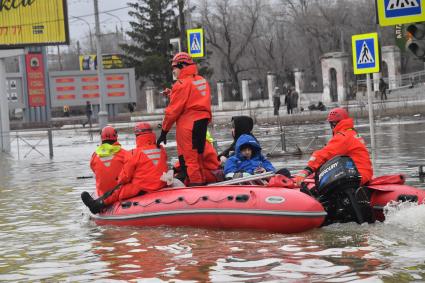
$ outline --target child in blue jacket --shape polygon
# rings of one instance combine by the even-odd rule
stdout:
[[[240,136],[236,143],[235,150],[235,154],[227,160],[225,164],[224,171],[226,178],[233,178],[235,173],[247,173],[251,175],[256,174],[267,172],[275,172],[275,168],[273,166],[261,153],[261,146],[254,137],[250,135],[245,134]]]

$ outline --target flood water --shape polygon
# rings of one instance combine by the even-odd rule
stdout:
[[[51,160],[32,151],[24,158],[30,148],[21,141],[19,147],[19,159],[17,141],[13,142],[12,156],[0,155],[0,281],[23,282],[33,281],[112,282],[126,281],[149,282],[307,282],[313,281],[328,282],[396,282],[425,281],[425,206],[412,206],[406,205],[389,209],[387,222],[368,225],[347,224],[335,225],[299,234],[284,235],[260,232],[206,230],[189,228],[131,228],[99,227],[89,221],[87,212],[80,200],[81,191],[93,189],[94,179],[77,180],[76,176],[90,176],[89,160],[98,140],[91,142],[87,133],[80,130],[54,132],[55,157]],[[377,134],[377,175],[400,172],[410,176],[417,175],[417,164],[425,164],[425,120],[420,117],[413,117],[406,119],[385,119],[378,121]],[[330,133],[325,124],[286,127],[288,148],[293,149],[295,143],[304,148],[313,136],[318,136],[315,147],[325,143]],[[277,143],[277,137],[271,137],[278,129],[269,125],[258,125],[256,131],[267,152]],[[302,157],[281,158],[272,160],[278,168],[285,166],[295,171],[305,165],[307,155]],[[216,127],[214,134],[220,140],[227,140],[231,137],[228,130]],[[121,134],[123,146],[130,149],[134,141],[130,134]],[[359,121],[358,129],[369,143],[368,129],[364,121]],[[30,144],[37,144],[40,133],[24,137]],[[43,140],[37,149],[48,156],[47,141]],[[417,178],[410,177],[407,182],[416,186],[423,186]]]

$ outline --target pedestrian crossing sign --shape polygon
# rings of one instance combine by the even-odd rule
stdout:
[[[197,58],[204,57],[204,36],[202,27],[197,29],[191,29],[187,30],[188,54],[189,53],[193,58]]]
[[[370,33],[368,34],[353,35],[352,38],[353,63],[354,73],[355,75],[361,74],[378,73],[380,70],[380,58],[379,54],[378,33]]]
[[[401,24],[419,22],[425,21],[425,0],[376,0],[376,4],[378,13],[378,17],[380,26],[387,26]]]

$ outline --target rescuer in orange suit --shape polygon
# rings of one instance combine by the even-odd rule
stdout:
[[[166,89],[163,93],[170,96],[170,102],[168,106],[165,110],[165,116],[163,120],[161,134],[157,141],[158,147],[162,142],[166,143],[166,135],[176,122],[176,139],[180,165],[187,174],[187,182],[190,186],[203,185],[208,182],[215,182],[216,178],[211,172],[219,168],[219,164],[216,151],[210,146],[206,145],[206,141],[207,127],[212,118],[211,109],[211,104],[210,87],[206,79],[199,75],[196,65],[189,54],[181,52],[174,56],[172,63],[173,74],[177,79],[171,90]]]
[[[117,140],[118,136],[117,132],[112,126],[105,126],[101,132],[101,139],[102,143],[93,154],[91,159],[90,166],[96,178],[96,192],[99,197],[118,184],[117,178],[121,172],[125,162],[129,155],[127,151],[123,149]]]
[[[158,148],[155,143],[156,137],[150,125],[146,123],[137,123],[134,130],[137,145],[136,149],[132,150],[130,156],[127,160],[119,177],[118,182],[121,186],[113,189],[95,200],[87,192],[83,192],[81,197],[85,205],[89,207],[90,211],[95,214],[100,212],[104,208],[111,205],[117,201],[121,201],[138,195],[141,193],[147,193],[155,191],[165,187],[166,183],[160,180],[162,174],[167,172],[167,155],[165,150],[162,146]]]
[[[361,176],[361,186],[372,179],[373,175],[373,170],[369,153],[364,140],[356,131],[354,128],[354,122],[349,116],[347,111],[342,108],[334,108],[329,112],[327,120],[329,122],[333,132],[333,136],[326,146],[323,148],[314,152],[309,160],[306,168],[298,173],[295,177],[295,181],[299,186],[304,180],[304,179],[320,168],[321,165],[336,156],[345,155],[350,157],[354,162]]]

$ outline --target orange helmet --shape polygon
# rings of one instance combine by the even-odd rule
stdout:
[[[342,120],[349,118],[349,115],[347,111],[343,108],[333,108],[329,113],[327,119],[328,122],[332,122],[336,123]]]
[[[134,128],[134,134],[137,136],[148,133],[152,133],[152,128],[150,124],[145,122],[139,122],[138,124],[137,122]]]
[[[190,65],[194,64],[194,62],[192,58],[188,53],[184,52],[179,52],[173,57],[172,62],[172,67],[177,67],[182,64]]]
[[[103,128],[101,132],[101,138],[102,142],[105,141],[117,141],[118,137],[117,131],[111,126],[107,126]]]

